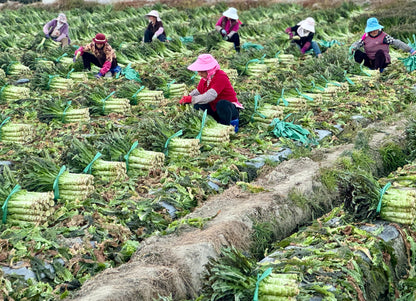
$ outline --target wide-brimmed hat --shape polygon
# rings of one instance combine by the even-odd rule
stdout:
[[[232,7],[228,8],[223,14],[223,16],[224,16],[228,18],[236,20],[238,19],[237,10],[236,8]]]
[[[199,55],[196,61],[187,67],[189,70],[194,71],[207,71],[212,69],[218,65],[218,63],[214,57],[212,55],[208,54],[202,54],[200,55]]]
[[[100,33],[98,33],[93,39],[93,41],[97,44],[104,44],[108,41],[107,40],[104,34]]]
[[[59,17],[56,19],[60,22],[65,23],[67,23],[67,19],[65,14],[61,13],[57,16]]]
[[[297,25],[313,33],[315,33],[315,20],[311,17],[309,17],[304,20],[300,21]]]
[[[148,14],[144,15],[147,17],[151,16],[156,17],[157,21],[161,21],[161,19],[160,19],[158,11],[154,10],[150,11]]]
[[[365,30],[366,33],[376,30],[380,30],[380,29],[384,28],[384,27],[380,25],[377,19],[378,18],[372,17],[367,20],[367,24]]]

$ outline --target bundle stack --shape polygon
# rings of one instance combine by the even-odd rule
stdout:
[[[170,142],[168,146],[168,153],[169,157],[173,158],[181,156],[190,157],[195,157],[199,155],[200,154],[200,150],[199,139],[173,138]]]
[[[6,74],[14,76],[17,75],[26,75],[30,73],[30,68],[24,65],[19,62],[14,62],[16,63],[12,63],[8,66]]]
[[[26,87],[11,85],[7,85],[0,90],[0,95],[1,99],[6,101],[7,102],[28,98],[30,97],[30,88]]]
[[[226,68],[224,69],[222,69],[227,75],[229,79],[229,80],[233,82],[234,81],[238,78],[238,73],[236,69]]]
[[[100,160],[95,161],[92,166],[92,173],[93,175],[103,179],[110,180],[122,180],[126,178],[127,178],[126,166],[126,162],[111,161],[107,161],[99,159]]]
[[[286,113],[298,112],[301,110],[307,108],[306,99],[302,97],[285,97],[285,99],[288,103],[287,107],[283,101],[280,101],[279,106],[282,106],[285,114]]]
[[[248,76],[255,77],[260,77],[267,73],[267,64],[255,63],[253,64],[249,64],[247,67],[246,73]]]
[[[67,56],[63,57],[59,59],[59,64],[60,64],[65,67],[71,67],[69,66],[73,65],[73,58],[71,58]]]
[[[23,144],[31,142],[34,140],[34,133],[35,131],[33,126],[28,124],[18,124],[9,122],[2,126],[0,130],[0,141],[4,143],[18,143]]]
[[[174,83],[170,85],[168,90],[168,94],[170,98],[180,98],[184,95],[185,95],[187,91],[186,84],[182,83],[179,83],[177,84]]]
[[[280,64],[284,66],[290,66],[295,64],[296,63],[295,58],[293,54],[287,54],[280,53],[277,57],[279,61]]]
[[[277,58],[266,58],[263,60],[264,64],[265,64],[270,67],[272,68],[274,67],[278,67],[280,63],[280,62],[279,58],[275,57]]]
[[[406,224],[410,225],[414,223],[416,215],[416,190],[413,188],[406,188],[391,188],[383,195],[381,211],[380,212],[380,217],[385,220],[397,223]]]
[[[153,90],[144,89],[138,93],[136,97],[137,101],[138,104],[142,104],[146,105],[147,104],[154,105],[158,106],[164,99],[164,95],[163,91],[159,91]]]
[[[55,63],[52,61],[47,60],[43,59],[38,59],[40,60],[36,60],[36,65],[34,66],[41,68],[51,69],[55,67]]]
[[[318,93],[302,93],[301,97],[305,98],[309,107],[318,107],[322,106],[323,102],[323,98],[322,94]]]
[[[103,106],[104,108],[104,114],[114,113],[127,114],[131,112],[130,100],[126,98],[111,98],[107,100],[106,100]]]
[[[49,89],[54,90],[68,90],[72,89],[74,82],[72,79],[64,78],[58,76],[51,78],[49,85]]]
[[[74,82],[83,82],[88,80],[88,75],[84,72],[71,72],[69,76]]]
[[[364,71],[368,74],[363,75],[354,75],[350,77],[351,80],[356,83],[369,84],[373,84],[378,80],[380,76],[380,72],[377,70],[368,70]]]
[[[143,171],[148,173],[152,171],[159,170],[164,166],[165,157],[164,153],[160,152],[151,151],[135,148],[130,154],[128,160],[129,166],[129,170],[134,170]]]
[[[24,190],[20,190],[11,196],[8,202],[7,209],[7,223],[14,224],[24,224],[29,223],[34,224],[38,223],[43,224],[46,222],[53,212],[54,200],[54,196],[52,192],[31,192]]]
[[[229,143],[230,139],[230,135],[234,133],[234,127],[232,126],[223,125],[218,123],[208,127],[204,127],[202,131],[201,140],[202,143],[212,145],[225,145]]]
[[[341,89],[337,86],[332,85],[327,87],[320,93],[322,97],[323,102],[324,101],[332,101],[336,99],[337,98],[337,94],[340,90]]]
[[[272,273],[261,281],[259,287],[259,301],[270,301],[279,300],[284,301],[296,300],[296,297],[300,292],[299,288],[298,277],[296,274],[284,274]]]
[[[85,123],[90,121],[90,117],[89,110],[88,108],[75,109],[69,108],[65,113],[64,118],[63,116],[63,121],[67,123]]]
[[[281,106],[277,106],[266,103],[261,107],[257,111],[259,114],[254,115],[253,118],[255,121],[265,125],[266,126],[270,125],[274,118],[277,118],[282,119],[283,115],[283,110]],[[265,116],[265,118],[259,115],[260,114]]]
[[[58,180],[59,194],[59,199],[63,200],[72,201],[79,200],[77,201],[82,201],[88,198],[95,189],[93,185],[94,176],[88,174],[84,174],[70,173],[67,171],[60,176]]]

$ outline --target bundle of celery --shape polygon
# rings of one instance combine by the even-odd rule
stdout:
[[[99,159],[93,163],[92,168],[92,173],[93,175],[106,180],[122,180],[126,178],[127,178],[126,166],[126,162],[111,161],[107,161]]]
[[[277,106],[266,103],[264,103],[264,105],[256,110],[258,114],[253,115],[253,120],[254,120],[267,126],[270,125],[274,118],[277,118],[282,119],[283,115],[283,110],[281,106]]]
[[[85,123],[90,121],[90,116],[88,108],[74,108],[71,106],[65,105],[61,100],[51,98],[51,99],[42,100],[39,110],[38,116],[39,120],[44,122],[48,122],[53,119],[57,119],[63,122],[70,123]]]
[[[5,72],[9,75],[26,75],[30,73],[30,68],[26,66],[19,62],[13,62],[11,63],[10,63],[7,69],[7,72]]]
[[[179,84],[173,83],[168,87],[166,95],[167,94],[169,98],[175,98],[179,97],[180,98],[184,95],[185,95],[187,91],[186,84],[182,83],[177,83]]]
[[[264,76],[268,69],[266,64],[256,63],[254,63],[248,64],[245,74],[246,73],[248,76],[253,77],[259,77]]]
[[[170,142],[168,146],[168,154],[170,158],[175,158],[180,156],[191,157],[195,157],[199,155],[200,154],[200,150],[199,139],[174,138],[169,141]]]
[[[72,201],[78,200],[81,201],[87,199],[95,189],[94,184],[94,175],[85,174],[71,173],[66,170],[59,178],[58,183],[60,197],[58,199]]]
[[[54,76],[56,77],[51,78],[49,82],[49,89],[52,90],[69,90],[73,88],[74,82],[72,79],[64,78],[58,76]]]
[[[281,100],[280,99],[279,106],[282,106],[285,113],[298,112],[303,109],[306,108],[307,104],[306,103],[306,99],[302,97],[285,97],[286,103]]]
[[[288,66],[296,64],[295,58],[293,54],[287,54],[281,53],[277,55],[278,60],[281,65]]]
[[[233,69],[225,68],[223,69],[222,69],[227,75],[230,81],[233,82],[238,78],[238,73],[236,69]]]
[[[63,57],[59,59],[59,64],[60,64],[65,67],[67,68],[71,66],[72,64],[73,66],[73,59],[67,56],[65,57]]]
[[[296,296],[300,293],[299,287],[298,276],[297,274],[284,274],[272,273],[261,281],[259,287],[259,301],[284,301],[296,300]]]
[[[416,190],[411,188],[389,188],[383,196],[382,201],[382,205],[380,213],[380,217],[385,220],[397,223],[413,225],[416,215]]]
[[[30,88],[21,86],[7,85],[0,90],[0,98],[5,101],[7,102],[11,102],[16,100],[28,98],[30,97]]]
[[[400,167],[395,171],[389,174],[387,178],[384,178],[380,179],[380,182],[385,184],[388,182],[392,182],[393,187],[416,187],[416,163],[414,160],[412,163],[404,165],[403,167]]]
[[[18,143],[23,144],[28,143],[34,140],[34,131],[35,131],[33,126],[28,124],[22,124],[12,123],[8,122],[0,128],[0,141],[4,143]]]
[[[63,122],[68,123],[88,123],[90,120],[89,108],[79,108],[78,109],[74,108],[69,108],[63,115]]]
[[[160,152],[150,151],[136,148],[130,153],[129,160],[129,170],[135,170],[148,172],[161,169],[164,165],[165,157],[164,153]]]
[[[84,72],[71,72],[69,76],[74,82],[83,82],[88,80],[88,75]]]
[[[55,63],[52,61],[41,59],[37,59],[35,65],[36,68],[51,69],[55,67]]]
[[[131,111],[130,100],[126,98],[110,98],[103,103],[103,110],[104,114],[115,113],[125,114],[129,114]]]
[[[139,104],[144,104],[159,105],[164,99],[164,95],[163,91],[159,91],[153,90],[143,89],[143,90],[139,92],[136,96],[137,102]]]
[[[219,123],[215,123],[203,128],[201,138],[201,142],[205,144],[216,145],[221,145],[228,144],[230,140],[230,134],[234,133],[234,129],[233,126],[229,126],[220,124]]]
[[[48,218],[53,212],[54,201],[54,197],[52,192],[31,192],[24,190],[20,190],[12,195],[9,200],[7,207],[7,223],[15,224],[38,223],[43,224],[47,222]]]
[[[271,68],[276,67],[278,67],[280,63],[280,59],[277,57],[273,58],[267,58],[263,59],[263,63],[267,65],[267,66]]]

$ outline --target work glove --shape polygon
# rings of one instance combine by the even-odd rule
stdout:
[[[289,34],[292,32],[291,29],[291,27],[289,27],[285,29],[285,32]]]
[[[222,35],[226,35],[227,33],[225,29],[222,29],[221,32]]]
[[[184,104],[191,103],[192,101],[192,96],[183,96],[179,102],[179,104]]]
[[[96,78],[98,79],[102,77],[103,76],[100,72],[96,74],[95,77]]]
[[[410,51],[411,56],[412,55],[415,55],[416,54],[416,50],[413,49],[413,47]]]
[[[226,41],[230,40],[229,39],[229,38],[226,34],[226,37],[225,35],[223,39]]]
[[[46,39],[49,39],[50,37],[49,33],[48,35],[47,33],[45,36]]]
[[[155,36],[154,34],[152,37],[152,40],[156,40],[157,38],[156,34]]]

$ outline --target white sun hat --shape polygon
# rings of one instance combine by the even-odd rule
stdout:
[[[227,9],[223,14],[223,16],[224,16],[231,19],[238,20],[237,9],[233,7],[231,7]]]
[[[296,25],[298,25],[306,30],[311,31],[309,32],[315,33],[315,20],[311,17],[309,17],[304,20],[303,20]]]
[[[157,18],[157,21],[161,21],[161,19],[160,19],[158,11],[154,10],[150,11],[148,14],[144,15],[147,17],[152,16]]]

